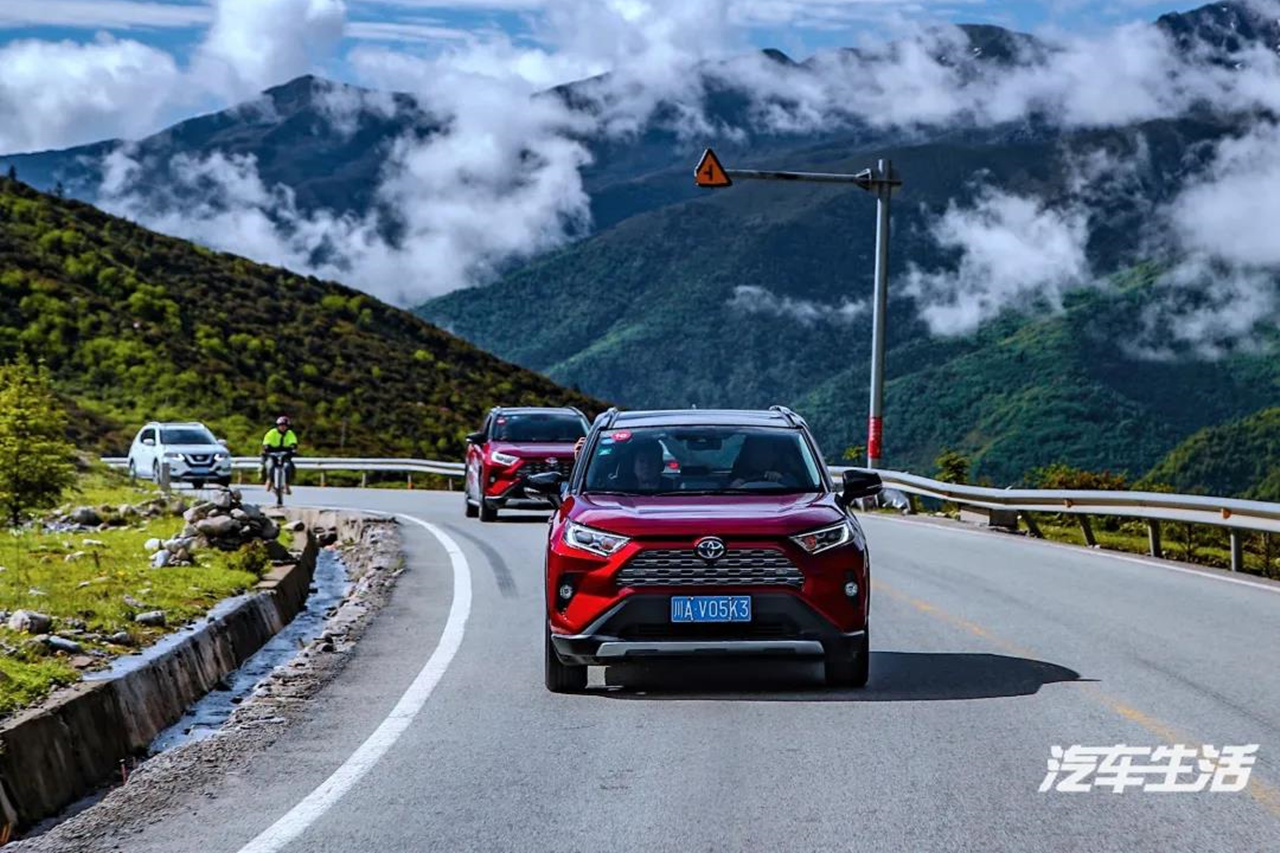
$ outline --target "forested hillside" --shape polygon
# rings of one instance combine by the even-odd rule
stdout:
[[[105,451],[124,452],[134,431],[147,419],[203,419],[242,453],[255,452],[257,439],[280,412],[292,415],[308,449],[371,455],[410,455],[459,458],[465,434],[477,426],[487,408],[495,404],[571,404],[594,410],[599,403],[494,357],[408,313],[340,285],[299,276],[148,231],[78,202],[46,196],[19,182],[0,178],[0,362],[23,352],[50,365],[59,390],[75,413],[73,429],[83,444]]]
[[[1237,494],[1259,500],[1280,501],[1280,407],[1272,407],[1238,420],[1199,431],[1168,454],[1151,472],[1150,479],[1154,482],[1171,484],[1178,490],[1202,490],[1214,494]]]

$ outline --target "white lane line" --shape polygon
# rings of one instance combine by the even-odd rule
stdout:
[[[297,838],[328,811],[363,777],[368,774],[413,722],[437,686],[461,644],[470,612],[472,598],[470,568],[462,551],[455,540],[435,525],[412,516],[397,514],[401,518],[425,528],[441,543],[450,558],[453,576],[453,597],[448,617],[438,644],[416,677],[384,720],[340,767],[281,818],[240,849],[240,853],[275,853]]]
[[[1200,569],[1188,568],[1149,558],[1102,549],[1094,549],[1076,545],[1026,537],[996,539],[1000,541],[1043,547],[1063,549],[1067,553],[1091,556],[1104,559],[1117,560],[1184,574],[1208,580],[1239,585],[1280,595],[1280,585],[1270,584],[1224,575],[1212,568]],[[922,522],[890,515],[873,515],[861,514],[857,517],[861,520],[869,518],[879,521],[887,521],[950,533],[974,536],[999,537],[1006,535],[982,530],[972,530]]]

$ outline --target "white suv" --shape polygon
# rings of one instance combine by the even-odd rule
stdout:
[[[143,427],[132,442],[128,457],[128,469],[131,477],[148,476],[159,482],[163,463],[168,463],[170,482],[187,481],[199,489],[207,482],[228,486],[231,480],[232,460],[224,441],[218,440],[202,423],[160,423],[152,422]]]

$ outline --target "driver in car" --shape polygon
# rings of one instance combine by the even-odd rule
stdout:
[[[780,452],[776,443],[764,436],[748,436],[744,442],[741,450],[733,466],[729,488],[734,489],[741,488],[750,483],[768,482],[794,486],[796,482],[794,475],[790,473],[789,460]]]
[[[631,473],[634,486],[639,491],[658,491],[664,487],[663,476],[663,447],[657,440],[642,440],[635,443],[632,449]]]

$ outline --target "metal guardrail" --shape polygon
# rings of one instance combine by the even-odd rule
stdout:
[[[1151,555],[1162,556],[1159,522],[1164,521],[1211,525],[1231,530],[1232,566],[1238,570],[1243,566],[1243,543],[1238,531],[1280,533],[1280,504],[1227,498],[1131,491],[1001,489],[946,483],[902,472],[878,470],[885,487],[913,495],[952,502],[964,506],[1013,511],[1021,515],[1034,536],[1040,532],[1029,512],[1078,515],[1087,543],[1096,544],[1087,516],[1100,515],[1136,518],[1147,520]],[[418,459],[319,457],[295,457],[294,462],[298,470],[415,473],[455,477],[465,476],[465,463]],[[233,468],[243,470],[259,468],[259,457],[233,457]],[[121,468],[128,466],[125,458],[103,458],[104,463]],[[850,468],[837,466],[829,469],[837,477]]]
[[[878,470],[886,487],[917,495],[975,507],[1082,515],[1105,515],[1202,524],[1280,534],[1280,504],[1228,498],[1131,491],[1001,489],[945,483],[906,473]],[[850,469],[832,467],[832,472],[837,474]]]
[[[297,456],[293,461],[297,470],[368,472],[377,471],[434,474],[461,478],[465,473],[465,463],[414,459],[334,457],[309,457]],[[257,470],[261,463],[259,457],[240,456],[232,458],[233,470]],[[109,466],[122,469],[127,468],[128,459],[120,457],[105,457],[101,460]]]

